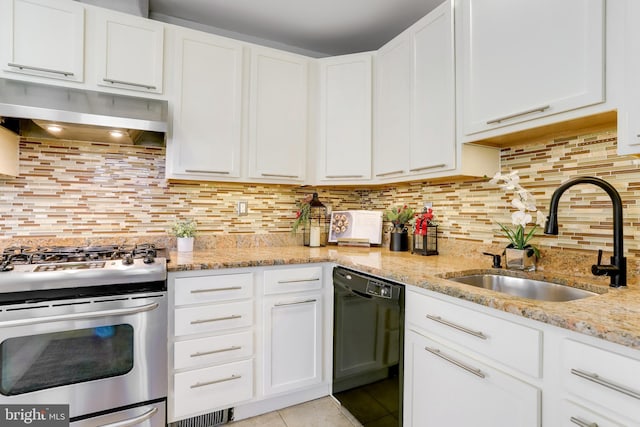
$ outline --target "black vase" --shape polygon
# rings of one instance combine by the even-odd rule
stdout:
[[[389,251],[408,251],[408,232],[404,225],[395,225],[390,234],[390,242]]]

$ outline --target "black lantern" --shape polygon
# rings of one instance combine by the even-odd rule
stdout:
[[[438,255],[437,238],[437,231],[438,225],[432,222],[433,214],[431,208],[429,208],[416,218],[413,238],[412,253],[423,255]]]
[[[316,247],[325,246],[327,241],[327,227],[328,223],[327,218],[327,208],[319,201],[317,193],[313,193],[313,197],[309,203],[310,208],[309,215],[309,220],[304,230],[304,246]]]

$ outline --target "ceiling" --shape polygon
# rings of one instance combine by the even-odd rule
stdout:
[[[149,0],[149,17],[171,23],[173,18],[199,24],[192,27],[252,42],[288,50],[320,57],[376,50],[445,0],[212,0]]]

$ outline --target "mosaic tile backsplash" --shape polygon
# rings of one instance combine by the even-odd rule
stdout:
[[[298,201],[311,191],[318,191],[321,200],[336,209],[370,209],[383,210],[397,204],[407,204],[419,210],[425,202],[432,202],[442,240],[499,248],[507,244],[496,223],[510,223],[512,196],[489,184],[487,179],[415,182],[382,186],[314,188],[279,185],[191,182],[167,182],[164,178],[165,148],[69,141],[22,139],[20,146],[20,176],[14,179],[0,179],[0,245],[12,239],[58,238],[127,239],[133,235],[164,237],[177,217],[197,219],[200,236],[210,236],[227,245],[286,245],[297,241],[290,231]],[[502,172],[519,171],[522,185],[536,196],[539,208],[546,210],[552,193],[566,179],[581,175],[597,176],[611,182],[620,192],[625,208],[625,250],[628,257],[640,259],[640,244],[635,239],[640,229],[640,169],[637,158],[616,155],[616,130],[595,133],[503,148],[501,154]],[[593,251],[612,248],[612,211],[608,196],[596,186],[581,185],[568,190],[561,199],[559,214],[560,236],[544,236],[540,231],[534,240],[542,249],[563,248]],[[249,216],[236,216],[236,203],[242,200],[249,202]]]

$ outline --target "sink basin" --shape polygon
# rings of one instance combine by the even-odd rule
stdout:
[[[473,274],[459,277],[447,278],[449,280],[473,286],[504,293],[515,296],[538,300],[561,302],[574,300],[599,295],[596,293],[585,290],[538,280],[494,274]]]

